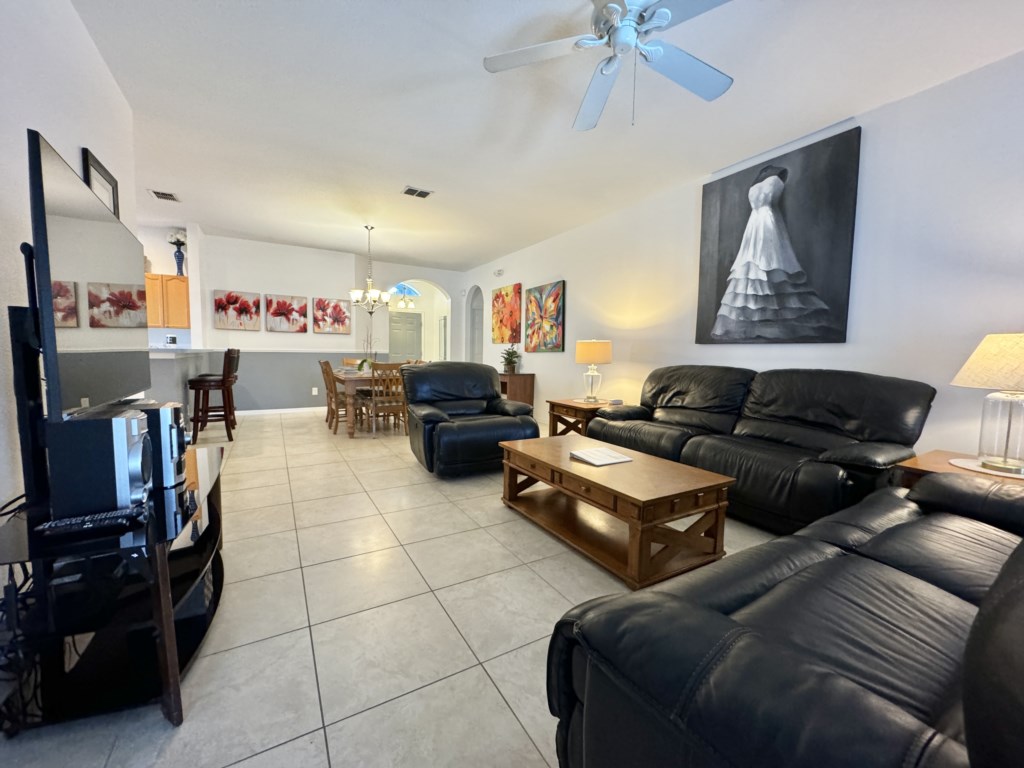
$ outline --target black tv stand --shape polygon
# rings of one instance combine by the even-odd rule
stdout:
[[[17,650],[26,661],[18,688],[0,706],[0,725],[8,736],[34,724],[54,722],[159,700],[166,719],[177,726],[184,720],[180,681],[199,650],[219,604],[223,578],[219,473],[222,448],[190,447],[186,456],[186,488],[193,492],[196,504],[166,510],[159,494],[145,529],[127,537],[80,542],[64,550],[34,535],[29,514],[21,512],[0,528],[0,573],[16,592]],[[23,563],[31,567],[32,579],[27,584],[14,578]]]

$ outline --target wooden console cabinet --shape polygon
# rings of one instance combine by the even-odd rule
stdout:
[[[511,400],[526,403],[532,407],[534,403],[534,396],[535,374],[529,373],[520,373],[512,374],[500,373],[499,377],[501,394]]]
[[[146,273],[145,278],[147,297],[147,317],[149,326],[186,329],[190,328],[189,285],[187,276]]]

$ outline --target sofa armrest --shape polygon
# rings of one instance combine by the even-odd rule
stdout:
[[[637,420],[650,421],[652,418],[652,412],[646,407],[639,405],[611,405],[599,409],[597,415],[611,421],[628,421]]]
[[[914,456],[914,451],[909,447],[895,443],[866,441],[855,443],[826,451],[818,457],[819,461],[837,464],[841,466],[859,469],[874,470],[880,470],[887,469],[898,463]]]
[[[486,408],[487,413],[509,416],[527,416],[532,415],[533,409],[529,404],[502,398],[496,398],[488,401]]]
[[[450,421],[449,416],[444,412],[435,406],[425,403],[414,403],[408,405],[408,410],[413,417],[424,423],[437,423]]]

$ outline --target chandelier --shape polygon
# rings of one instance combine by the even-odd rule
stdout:
[[[386,291],[381,291],[373,287],[373,262],[371,246],[371,233],[374,227],[370,225],[364,225],[367,232],[367,244],[368,268],[365,290],[356,288],[349,291],[352,305],[364,308],[372,316],[379,308],[388,307],[391,297],[390,293]]]

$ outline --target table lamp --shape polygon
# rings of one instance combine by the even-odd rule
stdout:
[[[955,377],[951,383],[956,386],[998,390],[987,395],[984,404],[979,446],[979,458],[982,468],[1014,474],[1024,474],[1024,333],[986,335]]]
[[[602,376],[597,370],[597,364],[607,364],[612,362],[612,343],[608,340],[585,340],[576,342],[575,362],[579,364],[586,364],[590,366],[584,375],[585,389],[586,394],[584,402],[591,403],[598,403],[597,393],[600,388]]]

